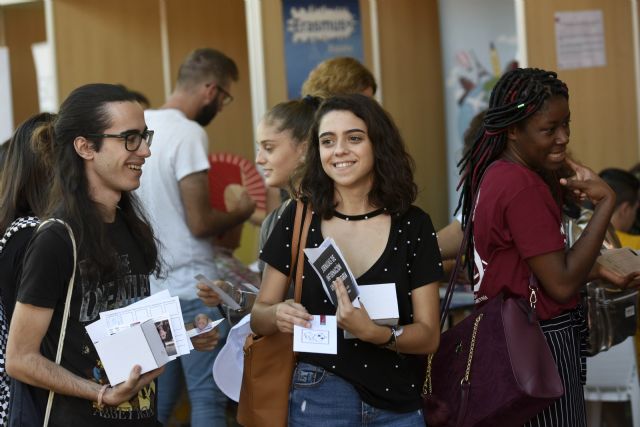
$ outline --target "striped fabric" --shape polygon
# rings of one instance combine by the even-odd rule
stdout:
[[[555,427],[586,427],[586,411],[583,387],[586,381],[586,364],[588,331],[586,322],[580,307],[572,311],[549,320],[540,322],[542,330],[547,340],[550,349],[558,367],[565,391],[564,395],[553,404],[526,423],[524,427],[536,427],[540,426]]]

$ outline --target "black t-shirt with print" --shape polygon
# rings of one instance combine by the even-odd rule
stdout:
[[[94,346],[85,329],[86,325],[98,319],[100,312],[127,306],[150,295],[148,272],[145,266],[141,249],[134,239],[123,219],[118,214],[114,223],[106,224],[106,233],[118,255],[117,270],[101,277],[100,273],[91,273],[81,254],[79,255],[68,323],[61,364],[72,373],[100,384],[107,384],[108,380]],[[71,243],[66,227],[58,223],[45,224],[35,235],[26,254],[21,282],[18,292],[18,302],[54,309],[54,315],[42,345],[44,356],[54,361],[68,285],[72,273],[73,255]],[[156,384],[152,382],[141,390],[135,397],[117,407],[98,408],[97,402],[55,394],[50,426],[156,426]],[[41,397],[45,401],[47,394],[42,390]]]
[[[364,402],[378,408],[400,412],[408,412],[423,407],[420,395],[425,368],[424,358],[412,355],[398,355],[394,352],[357,339],[344,339],[343,331],[338,327],[337,355],[298,353],[298,360],[319,366],[342,377],[356,388]],[[393,215],[389,238],[383,253],[369,270],[356,279],[360,287],[372,284],[395,283],[400,317],[399,325],[411,324],[413,314],[411,298],[412,290],[441,279],[443,275],[441,260],[434,229],[429,215],[413,205],[406,213]],[[261,259],[287,276],[291,259],[290,246],[295,215],[296,203],[291,203],[285,210],[261,253]],[[317,275],[305,257],[302,292],[302,305],[313,315],[321,314],[334,315],[336,308],[328,299]],[[313,214],[308,236],[306,247],[318,247],[323,241],[319,215]]]

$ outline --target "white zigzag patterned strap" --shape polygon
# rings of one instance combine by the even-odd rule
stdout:
[[[3,236],[0,240],[0,255],[4,248],[11,237],[21,229],[29,228],[33,228],[37,227],[40,221],[37,217],[33,216],[29,216],[25,217],[21,217],[13,221],[7,228]]]

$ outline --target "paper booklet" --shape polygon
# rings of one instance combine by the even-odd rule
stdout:
[[[100,313],[100,320],[87,327],[88,332],[94,343],[106,335],[113,335],[138,323],[151,319],[156,323],[159,329],[164,329],[170,337],[172,348],[169,355],[171,360],[183,355],[189,354],[193,346],[185,330],[180,303],[178,297],[171,297],[169,291],[165,290],[125,307]]]
[[[634,272],[640,272],[640,256],[633,250],[629,248],[616,248],[612,249],[604,250],[601,255],[597,258],[597,262],[608,269],[622,276],[625,276]]]
[[[361,307],[357,298],[359,294],[359,289],[357,283],[340,250],[333,239],[329,237],[317,248],[308,248],[304,250],[313,268],[319,277],[325,292],[334,306],[337,306],[337,296],[332,282],[338,278],[342,279],[350,299],[355,307]]]
[[[132,366],[139,364],[143,373],[158,368],[182,355],[188,354],[193,347],[185,330],[179,298],[170,296],[169,291],[165,290],[152,296],[143,299],[126,307],[101,312],[98,319],[85,327],[94,345],[111,384],[115,385],[127,380]]]

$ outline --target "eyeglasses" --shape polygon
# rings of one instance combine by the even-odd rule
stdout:
[[[213,83],[210,83],[206,85],[208,86],[213,85],[217,88],[219,92],[221,92],[224,96],[222,103],[223,106],[227,106],[231,103],[233,102],[234,98],[228,91],[224,89],[221,85]]]
[[[125,145],[125,149],[128,151],[133,152],[137,151],[141,144],[144,139],[148,147],[150,147],[153,139],[154,131],[146,129],[141,133],[137,131],[127,131],[120,134],[90,134],[86,137],[93,138],[115,138],[124,139]]]

